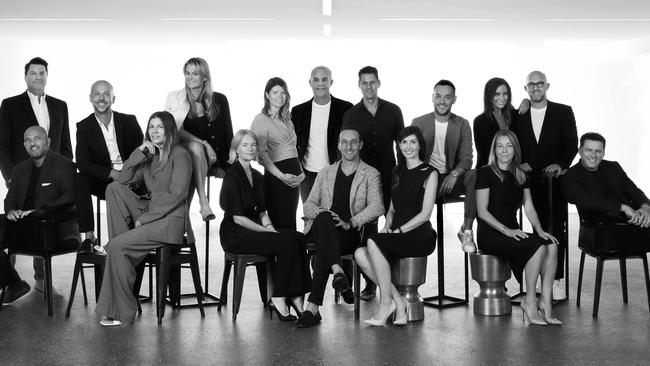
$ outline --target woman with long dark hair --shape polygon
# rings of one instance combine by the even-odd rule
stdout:
[[[210,169],[217,169],[217,176],[222,176],[227,168],[228,152],[233,133],[228,100],[224,94],[213,91],[209,66],[203,58],[194,57],[185,62],[183,69],[185,80],[185,88],[169,93],[166,100],[165,109],[174,115],[179,132],[181,144],[189,151],[192,158],[193,171],[191,185],[188,196],[190,203],[192,199],[195,188],[198,195],[200,206],[200,212],[203,220],[211,220],[215,218],[208,201],[205,189],[206,178]]]
[[[395,313],[394,325],[403,325],[407,323],[406,303],[391,281],[390,260],[397,258],[429,256],[435,248],[436,233],[429,220],[434,206],[438,180],[438,172],[424,161],[426,153],[425,141],[419,128],[410,126],[403,129],[398,136],[399,148],[398,163],[394,170],[390,207],[386,215],[385,227],[378,233],[370,235],[366,247],[358,248],[355,252],[355,260],[373,282],[377,283],[380,289],[380,307],[372,318],[364,321],[370,325],[381,326],[385,324],[389,316]]]
[[[187,191],[191,177],[191,159],[189,153],[178,144],[177,128],[173,116],[167,112],[155,112],[149,119],[144,142],[126,160],[117,180],[107,186],[106,195],[108,218],[109,241],[106,246],[108,256],[96,312],[106,317],[100,322],[103,326],[120,325],[124,322],[132,322],[137,310],[137,302],[132,292],[136,274],[135,268],[152,250],[165,245],[182,244],[184,234],[188,235],[188,241],[194,241],[186,201]],[[150,194],[148,197],[140,197],[130,190],[128,184],[143,183]]]
[[[296,213],[299,196],[299,185],[304,178],[296,147],[297,139],[293,123],[290,114],[290,95],[285,81],[278,77],[272,77],[266,84],[264,91],[264,105],[260,113],[254,118],[251,127],[258,139],[259,162],[265,167],[264,179],[266,202],[270,218],[278,228],[296,230]]]
[[[494,136],[497,131],[510,128],[513,118],[516,112],[512,104],[512,91],[507,81],[501,78],[496,77],[489,80],[485,85],[483,102],[484,108],[482,113],[474,119],[473,126],[474,139],[477,155],[477,159],[476,170],[488,164],[488,158],[490,154],[490,147]]]
[[[478,170],[476,186],[478,217],[478,245],[481,252],[502,258],[508,262],[518,282],[526,281],[526,298],[521,304],[523,320],[537,325],[562,324],[558,319],[552,317],[552,287],[557,263],[558,243],[557,239],[543,230],[532,202],[527,177],[520,167],[521,159],[521,150],[516,136],[511,130],[500,130],[496,132],[491,145],[488,165]],[[536,234],[526,233],[520,229],[515,215],[522,204],[525,212]],[[534,290],[538,276],[541,276],[542,288],[541,297],[538,301]],[[525,268],[525,279],[521,278]]]
[[[225,213],[220,229],[221,243],[224,251],[241,254],[256,254],[275,257],[272,280],[274,284],[270,307],[282,321],[293,321],[297,318],[290,314],[286,304],[286,300],[291,300],[290,304],[299,316],[303,311],[304,294],[309,291],[311,284],[305,246],[306,240],[304,235],[294,230],[277,229],[266,211],[266,200],[262,175],[251,167],[251,162],[257,158],[258,142],[256,135],[251,130],[239,130],[232,140],[230,152],[230,167],[224,178],[220,196],[220,204]]]

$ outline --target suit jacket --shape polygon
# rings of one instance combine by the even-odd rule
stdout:
[[[379,172],[374,168],[360,160],[360,162],[351,185],[350,202],[351,221],[359,228],[384,214],[384,209],[380,176]],[[337,162],[328,166],[323,168],[318,174],[316,178],[312,189],[307,199],[304,204],[303,211],[305,216],[308,220],[305,225],[304,233],[308,233],[313,223],[318,214],[325,210],[329,210],[333,203],[334,187],[338,170],[341,162]]]
[[[337,160],[338,154],[338,139],[344,113],[352,107],[352,103],[331,96],[331,102],[327,130],[327,144],[329,160],[330,165]],[[299,160],[302,162],[307,151],[310,133],[312,108],[313,98],[308,101],[294,107],[291,112],[291,118],[294,124],[295,131],[297,136],[297,147]]]
[[[28,159],[29,156],[23,146],[24,133],[27,128],[39,125],[26,91],[19,95],[5,99],[0,106],[0,169],[5,180],[9,179],[15,165]],[[50,125],[48,135],[51,140],[50,150],[60,154],[72,160],[73,154],[70,137],[67,104],[63,101],[48,95],[46,99],[50,121]]]
[[[471,169],[473,156],[472,143],[472,135],[471,128],[467,120],[457,115],[451,113],[448,123],[445,141],[445,152],[447,169],[452,170],[459,167],[466,171]],[[420,128],[426,143],[427,150],[425,160],[428,163],[434,148],[435,140],[435,117],[433,112],[420,116],[413,120],[411,125]]]
[[[78,169],[82,172],[102,181],[107,181],[112,168],[110,156],[105,141],[103,133],[93,112],[88,117],[77,123],[76,139],[77,143],[75,153]],[[113,117],[116,137],[119,153],[124,162],[131,154],[143,141],[143,134],[135,116],[120,113],[113,111]]]
[[[74,177],[76,169],[72,161],[65,157],[50,150],[46,155],[38,177],[35,195],[35,208],[71,203],[75,201],[74,190]],[[22,209],[26,198],[29,179],[34,165],[34,159],[30,157],[29,159],[16,165],[12,174],[8,192],[4,202],[4,209],[6,213],[11,210]]]
[[[513,121],[511,128],[518,137],[522,152],[522,163],[528,163],[534,171],[538,171],[553,163],[559,164],[563,169],[567,169],[571,164],[578,150],[578,139],[575,118],[571,106],[555,103],[549,101],[540,134],[539,142],[536,140],[532,125],[530,110],[523,115],[513,114]]]
[[[187,232],[188,242],[194,241],[194,237],[189,216],[186,198],[192,173],[191,157],[185,149],[177,145],[173,147],[165,165],[160,168],[155,162],[150,165],[138,166],[146,157],[139,149],[135,149],[125,163],[124,167],[116,181],[123,184],[129,184],[143,181],[151,194],[151,199],[145,212],[137,220],[143,225],[149,225],[149,239],[172,244],[182,244],[183,235]],[[157,156],[152,159],[157,161]]]
[[[572,166],[563,177],[562,186],[563,192],[568,201],[575,204],[582,218],[593,221],[597,221],[606,217],[617,218],[621,215],[620,208],[623,203],[637,209],[643,204],[650,204],[650,200],[632,181],[617,162],[613,161],[602,160],[596,173],[588,170],[579,162]]]

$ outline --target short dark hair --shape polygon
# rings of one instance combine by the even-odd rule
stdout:
[[[587,132],[580,137],[580,143],[579,147],[583,147],[586,140],[597,141],[599,141],[603,143],[603,147],[604,149],[606,144],[606,140],[601,134],[594,132]]]
[[[339,140],[340,138],[340,134],[344,131],[355,131],[359,137],[359,141],[363,141],[363,140],[362,136],[358,127],[354,125],[349,125],[341,128],[339,132]]]
[[[456,88],[454,84],[450,81],[445,79],[441,79],[434,85],[434,89],[439,86],[448,86],[452,88],[454,95],[456,91]]]
[[[46,72],[48,72],[48,64],[43,58],[39,57],[34,57],[36,58],[32,58],[26,65],[25,63],[24,71],[26,76],[30,66],[31,65],[43,65],[45,68]]]
[[[372,74],[379,80],[377,67],[376,68],[372,66],[365,66],[359,70],[358,75],[359,79],[360,79],[362,74]]]

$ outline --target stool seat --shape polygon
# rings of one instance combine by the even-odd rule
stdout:
[[[427,257],[408,257],[395,260],[391,265],[392,275],[392,281],[399,292],[406,300],[407,304],[407,321],[418,321],[424,319],[424,303],[418,292],[418,287],[426,282]]]
[[[480,290],[474,296],[474,304],[473,308],[474,314],[480,315],[495,316],[506,315],[512,313],[512,308],[511,299],[505,291],[505,283],[511,276],[511,270],[507,262],[500,258],[492,255],[484,254],[480,252],[474,253],[470,253],[469,256],[472,278],[480,285]]]

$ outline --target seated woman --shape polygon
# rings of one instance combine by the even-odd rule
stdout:
[[[198,195],[200,206],[200,210],[203,220],[211,220],[215,218],[208,201],[205,189],[205,182],[209,169],[216,167],[223,171],[227,168],[228,151],[233,134],[229,105],[228,100],[224,94],[213,92],[209,66],[203,58],[191,58],[184,64],[185,88],[168,94],[165,104],[165,109],[174,115],[182,144],[190,152],[193,168],[191,184],[188,196],[190,203],[195,189]]]
[[[187,208],[186,199],[192,168],[190,154],[178,145],[177,128],[172,115],[167,112],[155,112],[149,119],[144,142],[129,157],[116,181],[108,185],[106,192],[108,219],[109,241],[106,247],[108,256],[104,273],[102,288],[96,309],[97,313],[106,317],[99,323],[104,326],[120,325],[124,322],[132,322],[137,310],[137,303],[133,291],[136,273],[135,268],[150,251],[165,245],[183,243],[183,237],[186,232],[189,241],[194,241]],[[151,197],[141,198],[131,191],[127,185],[143,181]]]
[[[391,281],[390,260],[408,257],[424,257],[432,253],[435,247],[436,234],[429,220],[434,206],[438,180],[438,173],[433,167],[424,162],[426,151],[425,141],[419,128],[410,126],[403,129],[398,136],[399,145],[398,164],[393,173],[393,180],[390,209],[387,213],[385,226],[379,233],[370,235],[366,246],[355,250],[355,260],[370,279],[380,287],[380,305],[376,314],[365,322],[374,326],[383,326],[391,315],[396,312],[394,325],[405,325],[407,321],[406,302],[401,296]]]
[[[478,217],[478,246],[483,253],[495,255],[507,261],[518,281],[522,282],[522,273],[525,268],[525,277],[527,291],[525,300],[521,304],[523,320],[538,325],[563,324],[552,316],[552,288],[557,262],[557,239],[542,229],[532,201],[526,175],[519,167],[521,160],[521,150],[515,134],[509,130],[500,130],[496,132],[491,146],[488,165],[478,171],[476,184]],[[527,233],[519,229],[516,218],[516,213],[523,203],[525,213],[537,235]],[[535,286],[539,274],[542,280],[542,293],[539,302],[536,298]],[[542,314],[541,319],[537,310]]]
[[[266,211],[263,177],[260,173],[251,167],[251,161],[255,160],[257,155],[257,138],[251,130],[240,130],[233,137],[230,150],[230,166],[224,178],[220,195],[220,204],[225,213],[220,229],[221,244],[225,252],[240,254],[254,254],[268,256],[275,256],[276,261],[273,267],[272,279],[274,292],[269,303],[271,311],[275,311],[281,321],[292,321],[298,319],[289,312],[286,299],[291,299],[290,304],[299,316],[303,311],[304,294],[309,291],[311,284],[305,246],[306,240],[304,234],[290,230],[276,230],[273,225]]]

